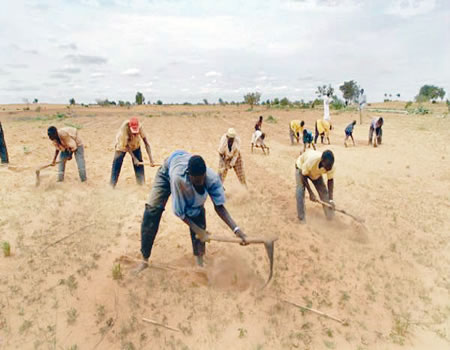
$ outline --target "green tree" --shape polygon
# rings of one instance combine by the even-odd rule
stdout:
[[[33,104],[37,104],[38,103],[38,99],[36,97],[33,101]]]
[[[333,88],[330,83],[327,87],[327,85],[318,86],[316,93],[317,94],[319,98],[325,96],[326,96],[329,94],[331,98],[334,94],[334,88]]]
[[[218,101],[220,105],[224,105],[225,103],[222,98],[219,98]]]
[[[416,97],[416,101],[418,102],[422,102],[429,101],[429,100],[436,101],[439,97],[442,101],[446,93],[444,89],[433,85],[423,85],[420,89],[419,93]]]
[[[345,82],[339,88],[343,95],[343,98],[348,102],[357,100],[359,96],[359,93],[360,89],[356,82],[352,80]]]
[[[121,100],[119,100],[118,103],[118,105],[122,107],[125,106],[125,102]]]
[[[163,102],[161,100],[157,100],[156,104],[159,105],[163,105]]]
[[[207,99],[205,98],[204,97],[203,102],[206,106],[207,105],[209,104]]]
[[[135,97],[135,101],[137,105],[141,105],[145,102],[145,98],[143,94],[141,92],[137,92]]]
[[[257,92],[251,92],[253,93],[248,93],[245,95],[244,96],[244,101],[245,103],[250,105],[251,108],[253,108],[253,106],[259,103],[261,95],[261,93]]]
[[[272,102],[272,104],[277,105],[280,103],[279,99],[278,98],[274,98]]]
[[[290,103],[289,99],[286,97],[285,97],[281,99],[279,103],[282,106],[288,106]]]
[[[76,103],[74,98],[71,98],[69,101],[70,105],[75,105]]]

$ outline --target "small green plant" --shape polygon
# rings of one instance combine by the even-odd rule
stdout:
[[[67,311],[67,322],[70,326],[71,325],[75,323],[77,319],[79,314],[75,308],[71,308],[71,309]]]
[[[240,328],[238,329],[239,333],[239,338],[244,338],[247,334],[247,330],[244,328]]]
[[[96,319],[96,323],[99,324],[103,321],[106,315],[105,305],[99,305],[97,306]]]
[[[277,123],[277,119],[271,115],[270,115],[266,118],[266,122],[271,123],[275,123],[273,124]]]
[[[408,109],[412,106],[413,102],[412,101],[408,101],[405,106],[405,107],[403,108]]]
[[[120,263],[116,264],[114,264],[112,270],[112,276],[114,280],[121,280],[123,278],[123,274],[122,272]]]
[[[2,245],[2,249],[3,251],[4,257],[9,257],[11,254],[11,247],[9,242],[5,241],[4,241]]]
[[[32,321],[28,320],[24,320],[24,321],[20,327],[19,329],[19,333],[21,334],[25,333],[30,329],[32,325]]]
[[[67,348],[67,350],[78,350],[79,348],[77,344],[75,344]]]
[[[83,126],[78,124],[72,123],[67,122],[67,123],[64,124],[64,125],[75,128],[78,130],[82,129],[83,127]]]

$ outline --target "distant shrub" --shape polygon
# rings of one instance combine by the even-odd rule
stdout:
[[[9,257],[11,254],[11,250],[10,243],[6,241],[4,243],[3,241],[2,248],[4,256],[5,257]]]
[[[271,123],[277,123],[277,119],[271,115],[270,115],[266,118],[266,122]]]
[[[412,109],[408,110],[408,114],[422,115],[431,114],[431,112],[430,110],[426,108],[421,105],[420,106],[414,109]]]
[[[405,107],[403,108],[407,109],[411,107],[413,103],[412,101],[408,101],[405,105]]]

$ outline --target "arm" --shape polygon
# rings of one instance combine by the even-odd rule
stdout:
[[[308,177],[302,174],[303,183],[308,192],[309,196],[311,201],[315,202],[317,200],[314,193],[313,192],[310,186],[308,179]]]
[[[224,205],[215,205],[215,210],[218,215],[229,227],[235,234],[237,236],[241,238],[244,244],[246,243],[246,237],[247,237],[243,231],[239,228],[227,210]]]
[[[328,186],[329,198],[331,202],[333,199],[334,185],[334,181],[333,179],[329,179],[327,184]]]
[[[145,145],[146,151],[148,155],[150,162],[151,166],[153,166],[154,162],[152,156],[150,144],[148,142],[146,137],[144,137],[143,140]]]
[[[57,149],[55,151],[54,157],[52,161],[52,165],[53,167],[56,163],[57,158],[60,151]]]

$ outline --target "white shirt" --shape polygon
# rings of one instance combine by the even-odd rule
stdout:
[[[328,96],[325,96],[323,100],[324,104],[324,114],[323,119],[327,121],[331,121],[330,113],[329,109],[329,105],[331,100]]]

